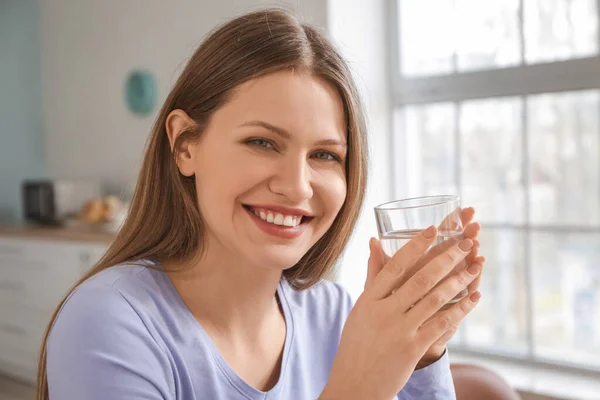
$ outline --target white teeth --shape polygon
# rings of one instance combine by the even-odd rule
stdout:
[[[286,216],[283,221],[283,225],[286,226],[290,227],[295,226],[295,218],[294,218],[291,216]]]
[[[281,226],[292,227],[296,227],[300,224],[302,220],[302,216],[295,216],[289,215],[285,216],[280,213],[275,213],[262,211],[259,211],[252,209],[253,213],[263,220]]]

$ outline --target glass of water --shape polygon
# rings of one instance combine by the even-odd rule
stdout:
[[[463,228],[461,218],[460,196],[442,195],[407,199],[388,202],[375,207],[375,213],[380,241],[387,261],[397,251],[417,235],[430,226],[435,225],[438,229],[438,236],[422,258],[408,274],[406,280],[432,259],[463,239]],[[465,289],[447,304],[454,304],[467,295],[469,291]],[[448,275],[452,275],[466,267],[466,262],[462,261]]]

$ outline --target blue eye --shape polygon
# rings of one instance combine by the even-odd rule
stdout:
[[[265,149],[272,148],[274,147],[272,143],[267,140],[263,139],[251,139],[246,142],[248,143],[258,147],[265,148]]]
[[[333,153],[324,151],[320,151],[314,153],[315,158],[326,161],[335,161],[339,162],[340,161],[340,157]]]

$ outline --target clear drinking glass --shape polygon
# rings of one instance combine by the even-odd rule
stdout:
[[[443,195],[414,198],[388,202],[375,207],[375,213],[380,241],[387,261],[398,250],[421,232],[432,225],[438,226],[438,236],[422,258],[407,275],[407,279],[433,258],[463,239],[463,228],[461,218],[460,196]],[[453,304],[457,302],[469,293],[465,289],[447,304]],[[466,262],[462,261],[448,275],[452,275],[466,267]]]

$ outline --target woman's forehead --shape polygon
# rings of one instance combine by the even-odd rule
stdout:
[[[333,139],[346,141],[346,131],[344,109],[341,99],[335,87],[320,78],[304,73],[285,71],[271,74],[246,82],[238,87],[227,105],[223,107],[223,115],[230,123],[246,124],[250,121],[262,121],[281,128],[287,131],[307,131],[328,136]]]

